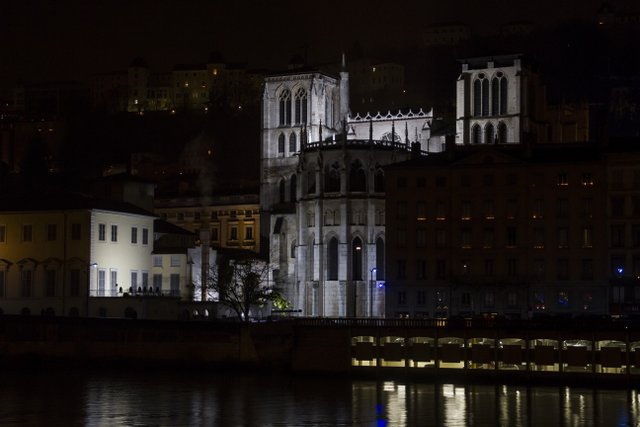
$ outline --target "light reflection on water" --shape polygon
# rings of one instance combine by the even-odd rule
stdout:
[[[232,373],[213,373],[119,372],[97,373],[48,371],[44,372],[0,372],[0,425],[5,426],[211,426],[441,426],[493,425],[508,426],[584,426],[635,425],[639,423],[640,397],[636,390],[599,390],[571,387],[542,387],[414,383],[401,381],[372,381],[311,377],[298,377]]]

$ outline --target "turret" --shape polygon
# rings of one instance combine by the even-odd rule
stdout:
[[[347,119],[350,113],[349,104],[349,74],[346,68],[345,54],[343,52],[342,57],[342,61],[340,73],[340,116],[341,120]]]

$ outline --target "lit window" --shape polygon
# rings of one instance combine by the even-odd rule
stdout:
[[[567,174],[565,173],[560,173],[558,174],[558,178],[557,185],[560,186],[568,186],[568,181]]]
[[[582,178],[582,185],[587,186],[593,186],[594,184],[593,175],[590,173],[583,173]]]

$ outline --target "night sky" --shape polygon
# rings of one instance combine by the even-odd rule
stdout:
[[[174,1],[162,0],[59,1],[41,0],[4,0],[0,6],[0,39],[2,43],[0,63],[0,86],[10,86],[16,81],[84,80],[89,75],[102,72],[124,71],[134,57],[143,56],[153,71],[169,71],[174,64],[205,62],[210,51],[221,51],[227,61],[247,62],[254,67],[283,67],[293,53],[307,51],[311,62],[335,61],[343,50],[347,50],[357,41],[372,50],[392,50],[398,46],[418,46],[422,30],[431,23],[461,22],[470,26],[476,35],[498,30],[500,24],[524,19],[540,25],[552,25],[570,20],[593,20],[602,0],[545,0],[527,1],[511,0],[461,1],[408,0],[400,2],[356,1],[294,2],[282,0],[246,2],[229,2],[197,0]],[[617,10],[629,10],[636,2],[629,0],[611,1]]]

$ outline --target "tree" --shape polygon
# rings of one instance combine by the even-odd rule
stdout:
[[[278,305],[287,304],[281,293],[276,287],[268,285],[268,276],[269,266],[266,262],[253,258],[223,261],[216,266],[212,267],[208,279],[207,288],[210,298],[217,296],[220,303],[232,309],[241,321],[249,321],[251,307],[262,306],[270,302]]]

